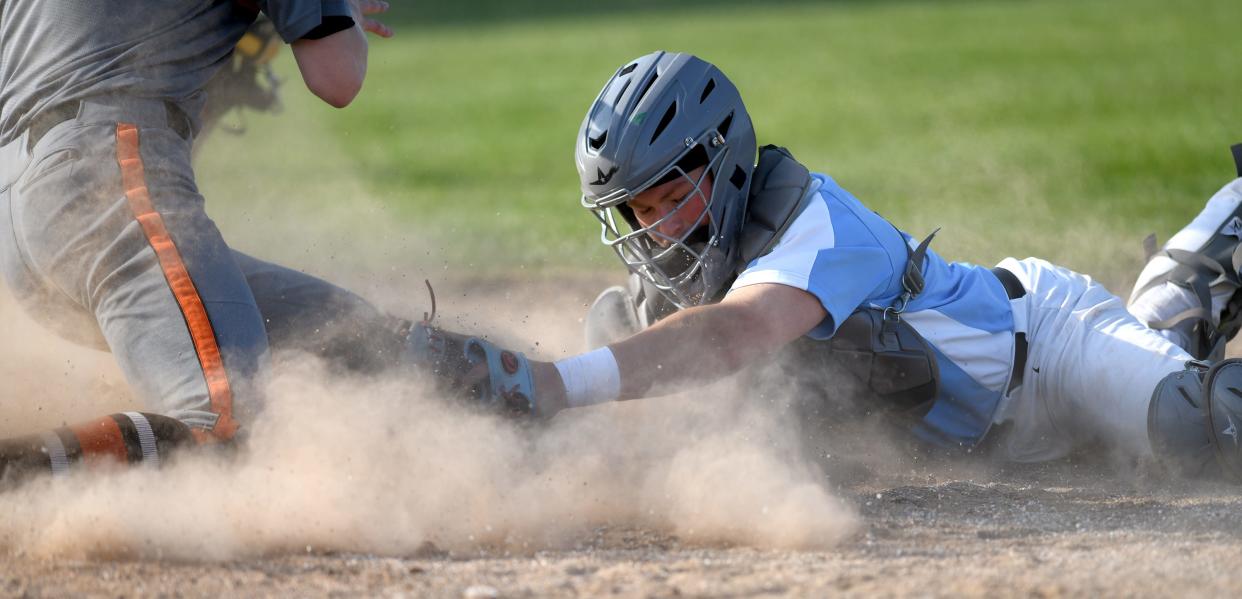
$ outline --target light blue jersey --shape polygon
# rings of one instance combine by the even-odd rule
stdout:
[[[1009,299],[1001,283],[988,268],[964,263],[948,263],[929,248],[924,265],[926,288],[908,305],[902,317],[932,345],[940,371],[939,393],[930,411],[914,430],[922,439],[944,446],[973,446],[984,436],[993,420],[1009,382],[1014,356],[1014,319]],[[814,198],[790,226],[771,252],[751,262],[735,281],[731,289],[762,283],[778,283],[806,290],[818,298],[829,315],[807,336],[820,340],[832,337],[838,325],[861,306],[883,307],[891,306],[902,291],[900,280],[911,248],[918,242],[870,210],[825,174],[813,174]]]

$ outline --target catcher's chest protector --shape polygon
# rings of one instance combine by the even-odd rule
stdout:
[[[913,327],[900,318],[900,309],[860,308],[839,325],[833,338],[821,342],[804,337],[791,345],[798,367],[820,372],[836,367],[853,373],[885,406],[917,418],[923,417],[930,408],[937,394],[939,375],[936,360],[929,344]],[[753,260],[769,252],[801,211],[813,198],[810,173],[783,148],[764,146],[754,173],[746,221],[741,234],[740,256],[737,269],[739,273]],[[637,276],[632,276],[628,293],[640,319],[641,329],[677,311],[676,307]],[[911,253],[903,282],[908,300],[921,292],[922,255],[930,238]]]
[[[739,257],[736,270],[740,274],[750,262],[770,252],[782,235],[811,200],[813,195],[808,193],[812,182],[808,169],[795,160],[785,148],[770,145],[760,148],[759,157],[752,177],[751,192],[747,201],[747,214],[740,236]]]
[[[835,364],[857,376],[877,398],[889,407],[914,417],[922,417],[930,409],[938,390],[938,368],[930,345],[913,327],[899,317],[905,303],[922,291],[921,266],[929,237],[909,257],[906,275],[903,279],[904,293],[898,309],[859,308],[839,325],[834,336],[830,340],[818,341],[804,338],[794,343],[799,362],[815,368],[829,368]],[[808,192],[811,182],[809,171],[794,159],[783,147],[763,146],[754,174],[746,221],[742,233],[739,273],[753,260],[770,252],[796,217],[815,195]]]
[[[859,378],[885,407],[916,418],[921,418],[929,411],[937,394],[939,374],[936,360],[929,344],[910,324],[882,310],[863,308],[854,312],[840,325],[832,338],[824,341],[810,341],[804,345],[806,351],[821,353],[825,361],[830,361]]]

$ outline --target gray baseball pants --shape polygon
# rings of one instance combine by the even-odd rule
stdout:
[[[206,212],[190,165],[191,132],[177,106],[158,100],[103,98],[79,103],[74,116],[54,125],[31,144],[29,131],[0,149],[0,274],[32,317],[73,341],[112,351],[145,410],[174,417],[217,438],[228,439],[261,407],[261,385],[270,347],[309,350],[353,370],[377,370],[399,365],[407,322],[384,315],[354,294],[320,280],[231,250]]]

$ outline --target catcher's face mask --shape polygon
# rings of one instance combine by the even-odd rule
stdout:
[[[684,174],[674,170],[673,179],[653,186],[640,193],[626,205],[633,214],[641,230],[648,231],[648,235],[659,247],[667,247],[685,238],[685,233],[700,228],[707,220],[707,205],[710,200],[710,179],[704,182],[704,177],[711,178],[703,166]]]
[[[633,189],[619,189],[601,198],[582,197],[582,205],[590,210],[602,224],[601,241],[614,250],[630,270],[645,278],[682,308],[702,303],[705,291],[701,271],[719,237],[720,226],[712,217],[720,210],[713,210],[713,172],[725,157],[727,150],[717,151],[710,161],[701,145],[691,145],[670,167]]]

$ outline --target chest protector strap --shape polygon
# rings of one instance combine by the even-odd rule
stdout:
[[[802,340],[800,350],[819,354],[824,360],[837,363],[860,379],[882,402],[904,413],[920,418],[929,410],[938,390],[938,367],[930,346],[913,327],[899,317],[907,304],[924,289],[922,270],[927,248],[934,236],[934,232],[912,251],[907,245],[908,260],[902,279],[903,292],[892,306],[883,309],[864,307],[854,312],[839,325],[834,336],[826,341]],[[770,252],[790,225],[815,196],[809,192],[812,181],[808,170],[794,159],[787,149],[769,145],[760,149],[759,160],[753,176],[747,219],[740,237],[739,274],[753,260]]]
[[[907,262],[901,281],[903,291],[891,306],[882,309],[870,307],[859,308],[839,325],[835,334],[826,344],[838,363],[860,378],[881,401],[901,414],[917,419],[923,417],[930,409],[938,393],[939,372],[935,356],[929,343],[901,316],[910,301],[922,293],[925,283],[922,272],[927,249],[939,228],[927,237],[912,251],[907,244]]]

